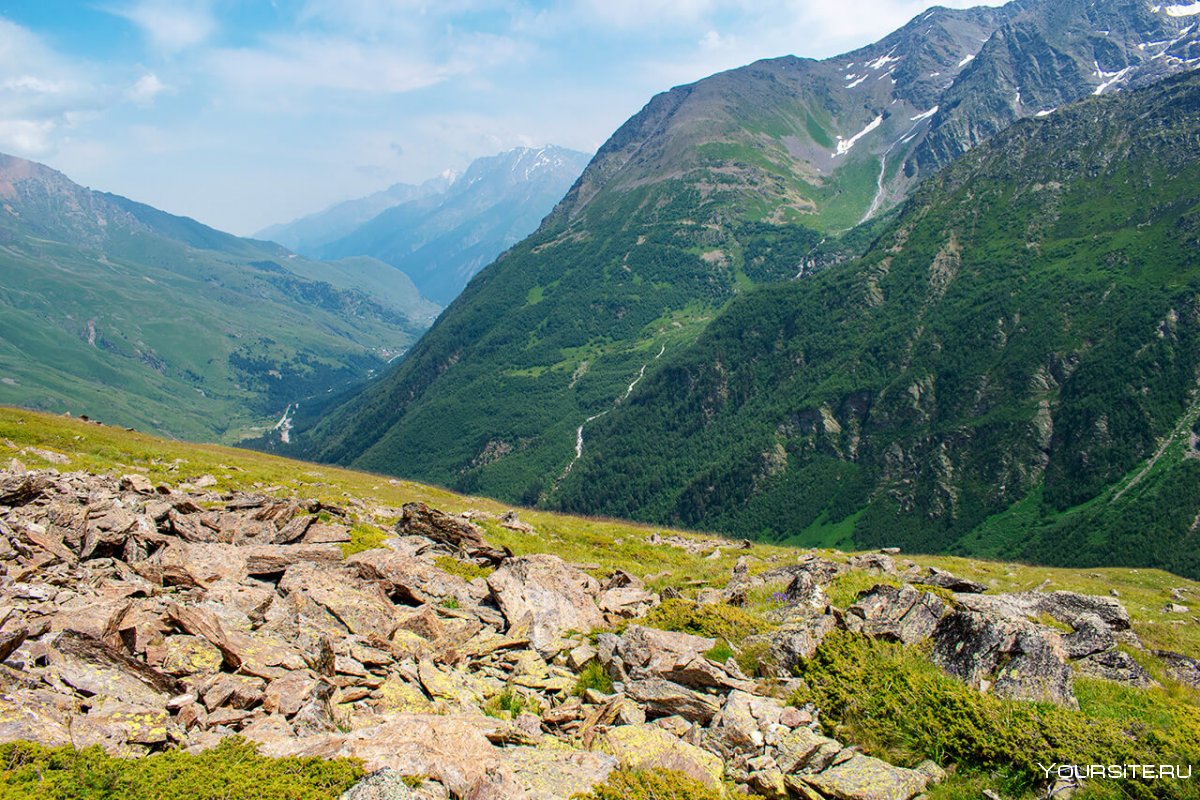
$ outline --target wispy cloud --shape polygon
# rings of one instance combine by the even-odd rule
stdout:
[[[217,29],[217,22],[212,12],[211,3],[206,0],[137,0],[108,8],[110,12],[129,20],[139,28],[156,49],[167,52],[177,52],[201,44],[210,38]]]

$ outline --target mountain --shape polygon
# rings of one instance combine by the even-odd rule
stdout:
[[[692,346],[657,363],[626,401],[586,427],[586,449],[555,497],[564,509],[688,525],[797,542],[992,554],[1059,564],[1157,566],[1200,577],[1196,522],[1200,517],[1200,299],[1200,74],[1192,73],[1143,89],[1065,107],[1047,118],[1016,124],[928,179],[862,258],[791,284],[754,292],[731,304]]]
[[[442,193],[456,180],[457,176],[450,170],[441,175],[417,185],[399,183],[365,197],[345,201],[288,223],[272,225],[255,234],[255,238],[277,242],[295,252],[316,258],[321,247],[350,233],[382,212],[392,207]]]
[[[318,258],[370,256],[391,264],[409,276],[422,294],[440,303],[450,303],[480,269],[534,230],[575,181],[588,162],[588,155],[556,146],[520,148],[474,161],[457,180],[423,183],[420,193],[392,203],[397,187],[387,193],[341,205],[291,224],[285,234],[298,243],[297,251]],[[288,246],[286,239],[267,236]],[[376,208],[369,217],[363,212]]]
[[[269,427],[295,403],[323,397],[366,379],[414,342],[438,311],[405,277],[383,263],[365,258],[325,264],[298,257],[272,243],[242,239],[121,197],[86,189],[44,165],[0,155],[0,402],[52,411],[82,414],[180,437],[237,441]]]
[[[1000,8],[932,9],[876,44],[824,61],[788,57],[763,61],[659,94],[612,136],[540,229],[474,278],[414,350],[387,375],[301,431],[299,450],[310,457],[428,480],[459,489],[528,502],[553,502],[580,449],[581,428],[608,412],[666,357],[693,343],[728,302],[756,285],[789,280],[860,254],[890,219],[889,210],[953,155],[960,154],[1019,116],[1052,118],[1056,112],[1042,103],[1118,92],[1195,63],[1197,31],[1190,7],[1154,7],[1132,0],[1021,0]],[[1041,80],[1019,104],[1009,84],[989,85],[987,75],[1010,75]]]

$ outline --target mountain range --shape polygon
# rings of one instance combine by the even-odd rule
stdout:
[[[1139,560],[1197,571],[1179,552],[1199,509],[1185,497],[1195,479],[1190,440],[1194,423],[1193,263],[1190,259],[1195,79],[1162,82],[1200,63],[1196,6],[1153,5],[1133,0],[1019,0],[1000,8],[932,9],[874,45],[824,61],[788,57],[755,63],[657,96],[613,135],[541,227],[475,278],[397,368],[301,431],[300,451],[309,456],[529,503],[806,542],[901,543],[919,548],[1014,553],[1058,561]],[[1124,509],[1094,523],[1101,496]]]
[[[119,196],[85,189],[48,167],[7,155],[0,160],[0,402],[50,411],[93,415],[112,422],[185,438],[235,441],[260,433],[295,404],[361,383],[407,349],[440,310],[392,267],[367,257],[324,263],[297,256],[272,243],[238,238]]]
[[[308,256],[325,260],[364,255],[382,260],[407,274],[423,295],[445,305],[452,301],[475,274],[504,251],[534,231],[584,169],[589,158],[586,154],[555,146],[517,149],[475,160],[460,177],[451,172],[417,186],[400,184],[362,199],[345,202],[283,226],[274,226],[258,233]]]

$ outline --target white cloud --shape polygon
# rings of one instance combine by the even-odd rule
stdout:
[[[46,120],[4,119],[0,121],[0,150],[28,157],[42,157],[53,150],[52,138],[57,126],[54,122]]]
[[[167,0],[135,0],[135,1],[111,8],[110,12],[127,19],[139,27],[143,33],[157,49],[167,52],[177,52],[203,43],[216,31],[217,25],[208,2],[193,0],[186,2]]]
[[[160,94],[171,91],[173,88],[164,83],[153,73],[145,73],[126,92],[126,97],[136,104],[144,106],[151,105]]]

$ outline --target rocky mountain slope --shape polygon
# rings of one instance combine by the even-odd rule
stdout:
[[[860,546],[890,542],[930,551],[987,552],[1075,565],[1157,565],[1200,576],[1193,549],[1200,494],[1200,462],[1196,445],[1200,275],[1195,258],[1200,112],[1200,77],[1188,74],[1117,98],[1098,98],[1013,127],[927,182],[861,260],[733,303],[692,348],[664,360],[620,407],[588,427],[587,451],[560,488],[564,507],[815,542],[839,536]]]
[[[297,251],[316,258],[373,257],[395,266],[411,278],[422,294],[444,305],[452,301],[475,274],[505,250],[535,230],[587,165],[588,155],[553,145],[539,148],[519,148],[474,161],[460,178],[428,182],[402,201],[391,202],[367,217],[364,212],[396,195],[395,191],[338,206],[285,227],[284,238],[304,239]],[[352,226],[345,225],[350,216],[363,216]]]
[[[1096,94],[1111,94],[1194,65],[1195,20],[1188,7],[1153,7],[1139,0],[1050,2],[1023,0],[998,9],[931,10],[876,44],[823,62],[790,57],[763,61],[660,94],[614,134],[541,229],[476,278],[413,352],[391,374],[302,432],[300,451],[309,457],[426,479],[460,489],[531,502],[552,502],[586,446],[592,424],[622,402],[638,381],[695,340],[727,301],[755,285],[791,279],[860,253],[878,233],[882,215],[935,169],[1020,117],[1054,116],[1062,103]],[[632,494],[622,501],[632,511],[652,501]],[[663,485],[652,489],[658,495],[681,487]]]
[[[235,441],[275,422],[291,404],[360,382],[409,347],[438,311],[406,278],[380,262],[364,259],[327,264],[293,256],[275,244],[238,238],[118,196],[91,191],[43,165],[0,155],[0,402],[100,416],[115,422],[184,437]]]
[[[1072,786],[1037,769],[1034,762],[1187,764],[1199,757],[1196,715],[1200,667],[1191,609],[1200,585],[1155,571],[1111,570],[1094,574],[882,553],[812,552],[526,512],[420,487],[230,450],[189,446],[24,412],[0,411],[0,450],[31,463],[62,460],[62,473],[12,460],[0,474],[0,564],[5,572],[0,643],[0,742],[92,745],[129,757],[178,748],[195,754],[239,734],[270,756],[354,757],[378,771],[345,797],[559,800],[595,790],[588,798],[733,797],[729,789],[769,798],[908,799],[922,793],[966,796],[997,788],[1014,798]],[[1194,798],[1189,782],[1160,777],[1087,778],[1087,790]],[[451,514],[416,501],[436,495]]]

